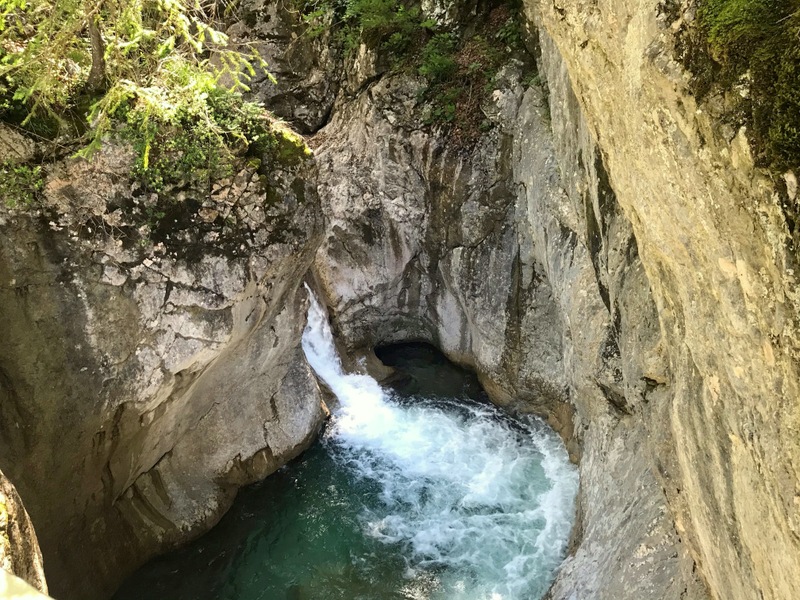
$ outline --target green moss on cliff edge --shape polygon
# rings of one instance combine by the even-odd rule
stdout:
[[[748,126],[755,156],[759,164],[781,170],[800,167],[800,0],[698,0],[695,30],[690,33],[693,49],[683,54],[688,66],[695,74],[695,90],[701,97],[716,89],[730,93],[730,118]]]

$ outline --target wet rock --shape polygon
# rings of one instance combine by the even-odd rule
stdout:
[[[463,153],[442,133],[424,126],[418,105],[397,100],[414,85],[414,77],[388,74],[334,114],[317,151],[323,209],[328,217],[327,236],[313,265],[341,338],[351,349],[402,340],[425,340],[438,346],[453,360],[475,368],[493,400],[512,409],[542,414],[563,435],[574,460],[580,459],[582,482],[574,553],[553,589],[553,598],[640,598],[707,597],[688,549],[682,541],[656,472],[657,450],[651,442],[652,404],[662,398],[670,373],[656,305],[633,226],[620,205],[605,164],[562,63],[552,51],[539,62],[549,90],[523,84],[523,63],[509,63],[498,76],[498,88],[481,112],[496,126]]]

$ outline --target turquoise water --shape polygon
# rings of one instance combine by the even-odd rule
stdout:
[[[345,375],[335,353],[323,311],[313,303],[303,344],[310,363],[340,400],[320,443],[261,484],[242,490],[233,508],[214,530],[189,546],[149,563],[127,580],[115,597],[119,600],[163,599],[298,600],[533,600],[543,594],[564,554],[572,520],[577,477],[557,436],[536,420],[514,420],[488,403],[474,376],[451,365],[430,347],[419,345],[395,346],[378,351],[382,360],[398,369],[387,390],[365,375]]]

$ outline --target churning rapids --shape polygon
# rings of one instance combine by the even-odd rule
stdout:
[[[212,532],[191,546],[152,562],[129,579],[117,595],[118,600],[223,598],[233,600],[533,600],[544,594],[565,551],[573,519],[577,475],[558,436],[536,419],[513,419],[492,405],[461,392],[442,393],[443,369],[458,370],[448,363],[427,368],[430,385],[415,385],[413,391],[388,391],[369,376],[345,373],[335,348],[325,313],[312,296],[302,345],[310,365],[339,399],[320,444],[258,486],[242,492],[233,509]],[[420,381],[419,361],[399,353],[393,366]]]
[[[398,402],[367,375],[344,374],[325,314],[312,295],[307,326],[303,336],[303,349],[313,369],[335,394],[340,403],[328,435],[345,469],[351,469],[356,477],[374,481],[381,501],[361,514],[364,534],[396,547],[406,560],[409,580],[420,579],[428,592],[417,597],[468,600],[532,599],[543,594],[563,556],[572,521],[577,480],[560,440],[540,423],[513,421],[491,405],[461,400],[417,398],[415,402]]]

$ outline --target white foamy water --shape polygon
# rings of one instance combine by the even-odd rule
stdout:
[[[336,460],[360,477],[370,481],[377,497],[366,503],[360,521],[365,534],[396,547],[407,563],[408,598],[447,600],[533,600],[545,592],[564,553],[572,524],[578,477],[559,438],[539,421],[514,421],[493,407],[473,402],[420,399],[416,402],[398,402],[371,377],[344,373],[325,314],[311,293],[311,304],[302,342],[305,353],[314,370],[340,400],[327,434],[328,442],[334,445]]]

